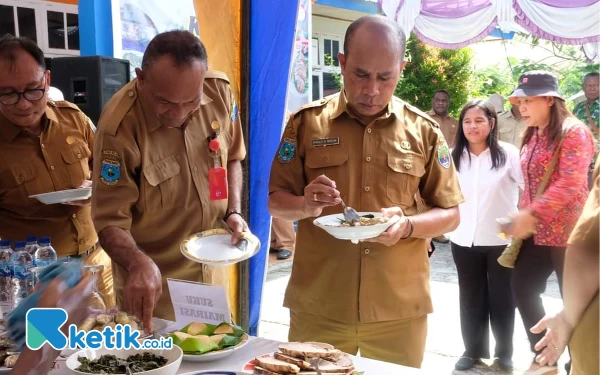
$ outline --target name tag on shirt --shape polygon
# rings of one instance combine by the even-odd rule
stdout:
[[[335,145],[339,145],[340,141],[339,137],[334,137],[336,138],[315,139],[311,140],[311,146],[316,147],[323,147]]]

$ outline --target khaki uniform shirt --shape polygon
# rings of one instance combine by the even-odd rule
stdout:
[[[498,114],[498,134],[499,140],[504,142],[511,143],[520,150],[521,148],[521,143],[522,135],[524,131],[526,126],[524,121],[516,119],[513,114],[511,110],[508,110]]]
[[[600,313],[598,293],[586,309],[575,328],[569,345],[571,352],[572,364],[571,375],[599,374],[599,319]],[[600,158],[596,161],[593,180],[594,184],[587,200],[582,213],[568,241],[569,246],[575,246],[582,250],[593,252],[599,252],[599,228],[600,224],[599,181]]]
[[[454,147],[456,134],[458,130],[458,120],[454,118],[449,115],[443,118],[438,115],[432,110],[426,113],[434,120],[436,121],[450,148]]]
[[[0,237],[14,241],[24,241],[27,235],[48,236],[52,238],[52,244],[59,257],[83,253],[92,247],[97,241],[97,235],[92,222],[90,206],[83,207],[59,204],[46,205],[28,196],[44,193],[77,188],[87,179],[90,179],[91,151],[94,139],[93,126],[87,116],[80,111],[76,105],[65,101],[54,102],[49,100],[42,120],[44,125],[43,131],[39,137],[30,134],[10,122],[0,114]]]
[[[208,170],[214,166],[214,160],[210,154],[207,138],[214,133],[210,123],[217,120],[220,124],[221,164],[225,168],[228,161],[242,160],[246,154],[237,108],[226,76],[222,73],[207,71],[202,104],[182,128],[163,128],[145,107],[134,80],[119,91],[107,105],[100,119],[95,147],[92,208],[95,227],[98,232],[109,226],[115,226],[130,231],[137,244],[158,265],[163,277],[163,293],[154,311],[154,316],[174,320],[174,314],[167,285],[168,278],[227,285],[228,268],[214,268],[188,260],[180,252],[180,243],[189,236],[208,229],[219,227],[219,219],[225,215],[228,205],[228,200],[210,201],[208,178]],[[115,264],[115,291],[118,303],[122,306],[122,288],[127,275],[124,268]]]
[[[428,207],[452,208],[464,201],[448,147],[436,123],[421,112],[394,97],[383,115],[365,127],[347,110],[344,92],[306,106],[292,117],[284,132],[282,143],[273,163],[269,192],[285,191],[302,197],[304,188],[317,177],[324,174],[335,181],[345,203],[361,212],[379,212],[381,208],[400,206],[407,216],[418,214],[415,196],[418,190]],[[314,225],[312,217],[299,221],[295,256],[291,278],[285,296],[284,305],[291,309],[323,316],[343,322],[372,322],[396,320],[421,316],[432,312],[429,284],[429,263],[424,239],[409,238],[389,247],[379,244],[366,242],[357,244],[336,239]],[[322,215],[341,214],[341,206],[324,208]]]

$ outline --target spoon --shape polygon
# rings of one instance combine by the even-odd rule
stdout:
[[[248,244],[248,240],[243,238],[241,238],[234,246],[239,250],[243,252],[247,251]],[[233,235],[233,231],[231,229],[223,219],[221,219],[221,223],[224,228],[225,229],[232,235]]]
[[[340,197],[342,208],[343,206],[343,213],[345,221],[349,223],[351,227],[356,225],[355,224],[360,222],[360,215],[358,214],[356,210],[351,207],[347,207],[343,200],[342,201]]]

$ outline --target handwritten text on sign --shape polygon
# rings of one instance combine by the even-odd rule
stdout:
[[[223,322],[231,323],[231,315],[228,303],[226,289],[222,286],[218,286],[186,281],[172,279],[168,279],[168,286],[176,318],[178,325],[182,327],[192,322],[202,322],[216,324]]]

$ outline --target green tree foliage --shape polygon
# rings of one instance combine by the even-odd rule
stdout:
[[[433,96],[438,89],[445,89],[450,92],[451,100],[449,112],[456,116],[462,107],[468,99],[470,91],[470,84],[472,77],[472,62],[473,58],[472,51],[466,48],[451,50],[442,49],[427,45],[417,39],[416,35],[412,33],[407,44],[407,63],[400,81],[395,91],[395,95],[424,111],[431,109]]]

